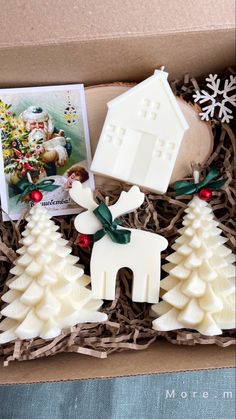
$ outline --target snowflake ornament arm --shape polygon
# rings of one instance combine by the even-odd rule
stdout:
[[[213,96],[212,96],[207,92],[204,90],[200,91],[196,91],[196,95],[195,93],[193,96],[195,102],[199,102],[201,104],[206,102],[210,102],[210,104],[204,107],[202,107],[202,112],[199,113],[200,118],[203,120],[209,121],[210,117],[212,118],[214,115],[216,105],[216,101]]]
[[[207,87],[212,90],[213,90],[213,94],[212,97],[215,97],[221,92],[219,88],[220,86],[220,79],[217,79],[217,74],[214,75],[214,77],[211,73],[206,80],[208,83],[207,82]]]
[[[217,74],[214,75],[210,74],[206,79],[207,83],[207,87],[213,92],[211,93],[207,92],[206,90],[196,91],[193,97],[195,102],[199,102],[199,104],[206,104],[206,106],[202,107],[202,112],[199,113],[200,118],[207,121],[215,116],[217,106],[219,108],[218,117],[223,122],[229,123],[232,118],[233,120],[232,110],[228,106],[236,107],[236,93],[230,96],[229,93],[236,89],[236,78],[232,74],[229,79],[225,79],[223,89],[220,89],[221,80],[218,78]]]

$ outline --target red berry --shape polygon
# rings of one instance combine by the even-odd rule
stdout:
[[[77,237],[76,244],[82,248],[86,248],[90,246],[91,242],[91,240],[89,236],[85,234],[82,234]]]
[[[29,198],[35,203],[37,203],[41,201],[43,197],[43,196],[42,192],[36,189],[32,191],[31,191],[29,195]]]
[[[204,188],[200,190],[198,194],[198,197],[202,200],[206,201],[211,199],[212,197],[212,191],[208,188]]]

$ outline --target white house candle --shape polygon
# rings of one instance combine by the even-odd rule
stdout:
[[[163,193],[167,190],[176,159],[183,136],[188,127],[187,123],[167,80],[168,73],[157,69],[154,74],[144,81],[108,103],[108,112],[91,166],[93,172],[115,178],[138,185],[155,192]]]
[[[143,203],[144,199],[144,195],[137,186],[133,186],[128,192],[122,192],[117,202],[109,207],[98,205],[94,199],[90,188],[83,188],[80,182],[74,181],[70,193],[73,200],[87,210],[75,218],[75,227],[79,233],[92,235],[98,239],[93,246],[90,265],[92,289],[95,298],[100,298],[111,300],[115,299],[115,286],[118,270],[124,267],[130,268],[133,272],[133,281],[132,300],[139,302],[147,302],[151,303],[158,302],[159,298],[160,278],[160,252],[164,250],[168,244],[167,240],[162,236],[149,232],[133,229],[125,229],[118,225],[116,221],[119,216],[133,211]],[[101,215],[98,217],[100,209],[104,211],[103,217],[105,221],[101,222]]]

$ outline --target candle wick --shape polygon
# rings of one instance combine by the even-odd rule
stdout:
[[[31,183],[32,184],[33,183],[32,178],[29,172],[27,172],[27,178],[30,184]]]
[[[198,170],[194,170],[193,173],[194,182],[195,184],[199,183],[199,171]]]

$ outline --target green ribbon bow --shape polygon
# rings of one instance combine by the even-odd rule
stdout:
[[[194,194],[198,192],[203,188],[207,186],[208,187],[213,190],[217,190],[221,188],[224,184],[226,180],[226,179],[217,180],[213,181],[219,176],[219,172],[216,168],[212,168],[208,173],[206,177],[202,181],[198,183],[194,183],[185,181],[177,181],[175,184],[174,188],[176,195],[189,195]]]
[[[18,202],[23,199],[23,198],[34,190],[47,191],[53,191],[59,187],[58,185],[54,185],[55,180],[51,179],[46,179],[36,184],[32,183],[25,179],[20,180],[17,185],[18,194],[20,195],[17,201]]]
[[[131,231],[123,229],[117,230],[117,226],[121,223],[118,219],[112,220],[112,215],[109,209],[106,204],[102,202],[97,208],[93,211],[95,215],[101,223],[103,227],[102,229],[96,232],[93,236],[93,241],[95,242],[99,240],[107,234],[108,234],[112,241],[116,243],[122,244],[126,244],[130,242]]]

